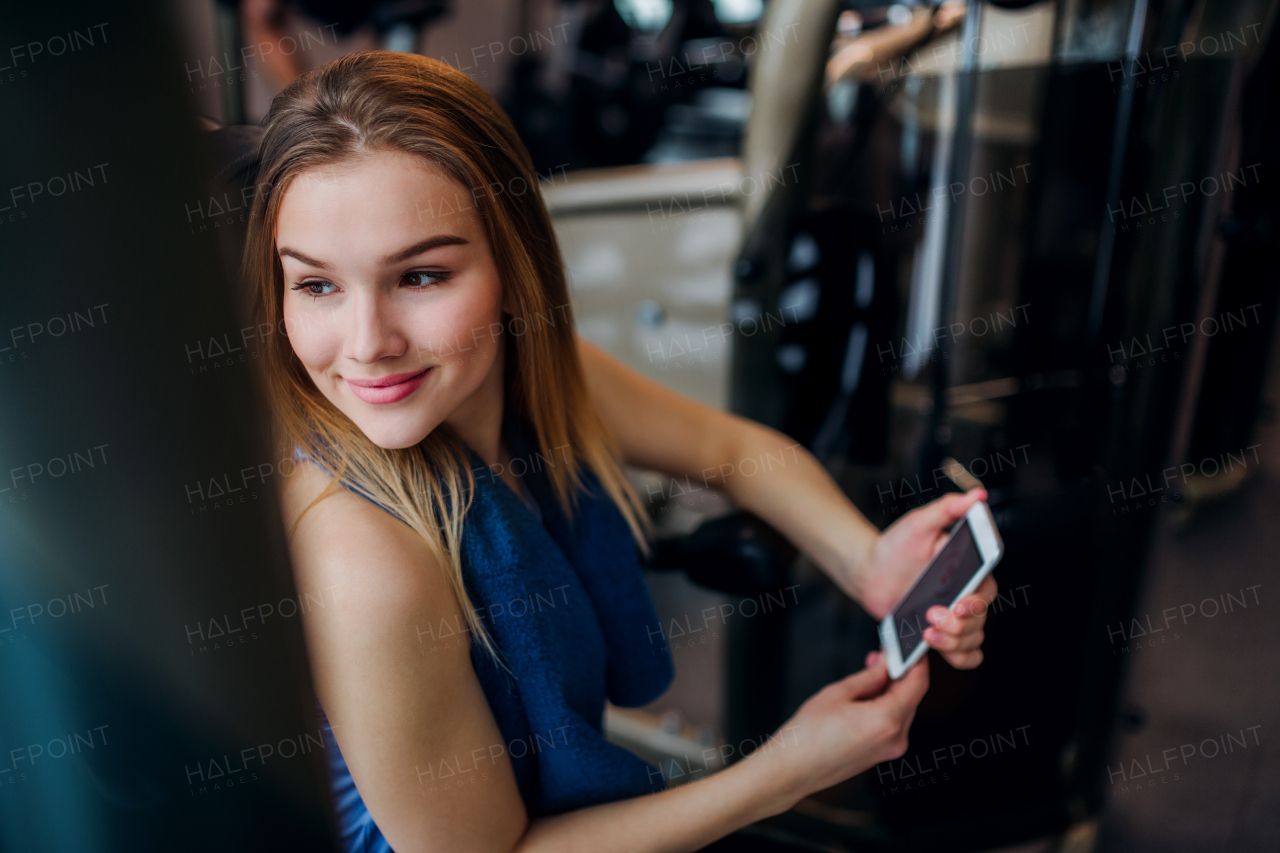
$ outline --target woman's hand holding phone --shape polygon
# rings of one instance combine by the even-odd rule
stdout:
[[[929,687],[928,661],[921,661],[900,679],[890,681],[883,655],[877,651],[867,655],[867,668],[829,685],[807,700],[775,735],[778,745],[757,750],[758,761],[769,762],[768,774],[782,783],[779,789],[786,799],[781,808],[789,808],[804,797],[845,780],[884,761],[899,757],[906,752],[908,732],[917,707]]]
[[[913,584],[922,571],[946,543],[949,528],[963,517],[973,505],[987,497],[984,489],[974,489],[966,493],[947,495],[905,514],[881,533],[859,566],[849,572],[846,587],[874,619],[882,620]],[[952,611],[940,606],[929,609],[927,616],[930,625],[922,635],[925,642],[940,653],[956,669],[969,669],[978,666],[983,658],[981,647],[987,610],[998,590],[994,577],[988,575],[973,593],[961,599]]]

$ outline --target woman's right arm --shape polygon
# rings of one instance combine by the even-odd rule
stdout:
[[[528,821],[502,737],[472,667],[460,608],[444,575],[418,534],[360,497],[342,489],[306,511],[289,541],[299,590],[308,602],[303,619],[316,689],[361,796],[387,841],[400,853],[416,851],[578,851],[692,851],[757,820],[786,810],[800,799],[905,751],[907,731],[917,705],[928,686],[924,662],[890,685],[881,662],[824,689],[809,700],[766,746],[729,768],[698,782],[646,796]],[[302,465],[285,490],[285,514],[290,524],[329,481],[316,466]]]
[[[701,780],[649,796],[605,804],[534,821],[517,849],[522,853],[562,851],[589,853],[676,853],[695,850],[753,822],[786,811],[803,797],[824,789],[905,752],[910,721],[928,686],[927,662],[922,661],[898,682],[889,683],[884,663],[877,659],[871,667],[830,685],[808,700],[767,744],[733,766]]]
[[[304,603],[303,623],[316,691],[359,793],[378,827],[397,853],[417,851],[511,851],[525,832],[527,820],[502,737],[470,662],[465,620],[443,570],[435,562],[424,540],[401,521],[344,488],[303,511],[331,480],[315,465],[301,464],[286,483],[283,505],[287,526],[302,514],[289,540],[295,577]]]

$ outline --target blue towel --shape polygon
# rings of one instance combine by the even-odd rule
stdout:
[[[661,790],[665,783],[659,771],[622,748],[608,742],[602,733],[605,698],[620,706],[638,706],[654,700],[670,685],[674,670],[668,652],[650,644],[648,627],[658,622],[628,526],[593,474],[585,472],[574,518],[565,518],[545,472],[563,459],[546,459],[533,451],[527,426],[511,415],[504,420],[504,431],[513,460],[524,460],[522,479],[543,520],[472,452],[476,489],[464,525],[461,556],[465,585],[505,664],[504,671],[474,642],[470,658],[501,733],[529,817],[562,812]],[[344,851],[382,853],[390,849],[367,811],[330,732],[326,751]],[[444,758],[419,778],[426,787],[467,781],[456,761]],[[437,625],[421,641],[447,643],[448,625]]]

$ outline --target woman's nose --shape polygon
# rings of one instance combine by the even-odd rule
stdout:
[[[383,294],[363,292],[358,294],[351,302],[352,315],[348,323],[343,356],[360,363],[375,363],[382,360],[403,355],[407,349],[407,340],[400,331],[392,308]]]

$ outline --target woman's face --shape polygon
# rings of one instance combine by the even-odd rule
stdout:
[[[419,158],[400,152],[378,152],[300,174],[287,188],[279,210],[276,244],[284,272],[284,316],[290,344],[320,391],[378,446],[397,449],[415,445],[446,419],[474,416],[483,389],[500,391],[503,291],[486,233],[469,190]]]

